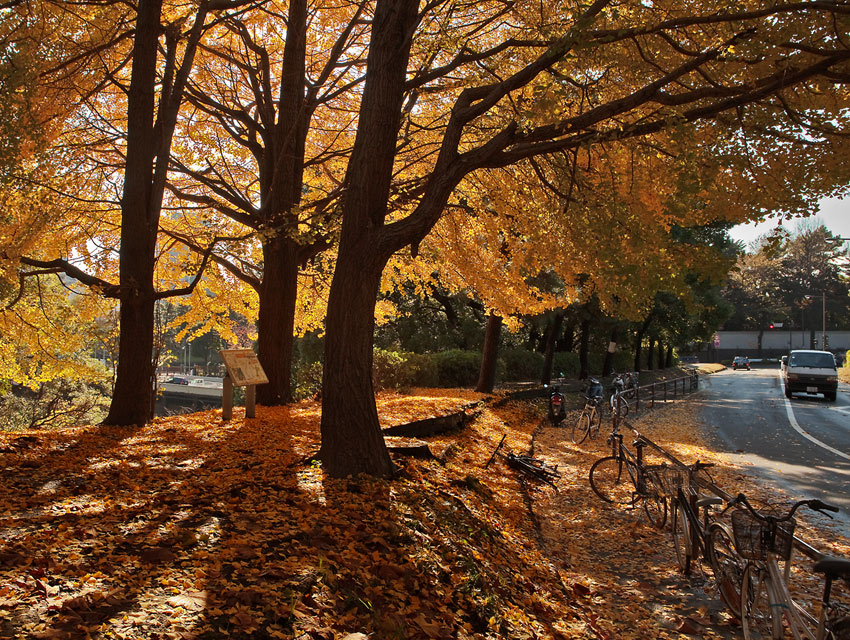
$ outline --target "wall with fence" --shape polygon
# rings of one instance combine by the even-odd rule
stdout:
[[[762,331],[759,345],[759,331],[717,331],[718,339],[717,347],[711,346],[698,352],[700,359],[706,362],[716,362],[731,359],[738,355],[753,358],[778,358],[793,349],[822,349],[822,330],[785,330],[780,328]],[[850,331],[831,331],[827,330],[828,350],[842,353],[850,349]]]

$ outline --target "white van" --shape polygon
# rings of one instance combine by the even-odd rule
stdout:
[[[793,393],[797,392],[811,394],[823,393],[827,401],[835,401],[837,393],[837,371],[835,359],[832,353],[826,351],[806,350],[795,350],[790,352],[783,374],[783,378],[786,397],[791,398]]]

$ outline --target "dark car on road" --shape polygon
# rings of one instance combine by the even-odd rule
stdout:
[[[734,370],[743,369],[750,370],[750,365],[748,357],[744,356],[736,356],[733,361],[732,365]]]

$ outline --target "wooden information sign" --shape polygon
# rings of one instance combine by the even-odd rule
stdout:
[[[233,386],[246,386],[246,418],[255,418],[256,384],[265,384],[269,382],[256,354],[252,349],[230,349],[220,351],[227,373],[223,381],[222,414],[223,421],[232,419],[233,391]]]

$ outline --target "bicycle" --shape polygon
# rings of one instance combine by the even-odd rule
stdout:
[[[597,380],[592,378],[590,386],[587,391],[585,397],[585,405],[577,421],[573,426],[571,434],[571,439],[574,444],[581,444],[587,438],[595,438],[599,431],[601,425],[602,415],[602,409],[603,389],[601,384]]]
[[[733,531],[737,550],[748,561],[743,572],[740,596],[742,628],[745,640],[780,639],[783,635],[783,617],[795,640],[846,640],[850,638],[850,603],[832,601],[833,584],[840,579],[850,585],[850,559],[822,557],[814,564],[814,570],[824,576],[824,588],[818,616],[814,616],[793,600],[788,585],[796,522],[793,515],[802,505],[827,515],[826,511],[838,512],[837,508],[817,500],[797,501],[783,517],[761,513],[750,505],[742,493],[736,500],[745,507],[732,514]],[[779,562],[784,562],[784,569],[780,569]]]
[[[690,575],[693,561],[702,558],[709,563],[721,599],[732,614],[738,617],[740,610],[740,588],[744,564],[733,543],[733,534],[728,525],[716,520],[735,504],[734,499],[718,513],[714,513],[714,507],[723,503],[723,498],[718,495],[700,495],[700,488],[706,488],[717,494],[723,493],[714,483],[707,470],[714,464],[697,462],[688,466],[666,466],[657,472],[665,497],[670,498],[671,531],[678,564],[684,575]]]
[[[655,472],[661,465],[644,465],[644,447],[656,445],[638,433],[633,444],[635,448],[634,453],[623,444],[623,436],[619,431],[619,423],[616,422],[608,441],[612,448],[612,455],[601,458],[591,466],[589,477],[591,488],[600,499],[616,506],[625,507],[632,507],[640,501],[650,523],[657,528],[662,528],[666,522],[667,514],[667,505]]]
[[[553,467],[538,459],[524,455],[517,455],[510,451],[504,455],[499,453],[504,445],[506,438],[506,433],[502,438],[485,466],[486,469],[498,455],[504,459],[509,466],[535,478],[551,486],[557,490],[554,480],[558,479],[562,476],[558,470],[557,465]]]
[[[619,373],[614,372],[614,376],[612,382],[612,392],[617,395],[622,395],[632,400],[635,397],[638,386],[638,372],[629,372]]]
[[[609,399],[609,405],[612,415],[618,418],[624,418],[629,412],[631,405],[629,401],[625,398],[623,393],[613,392]]]

